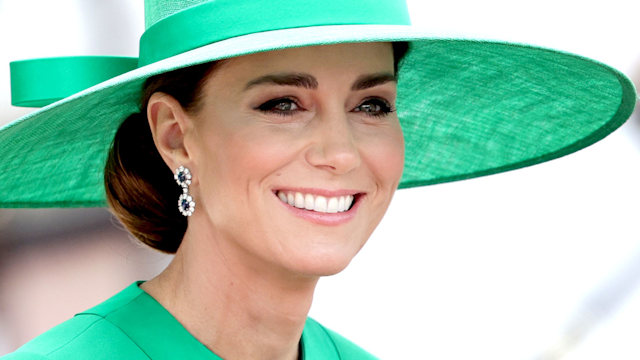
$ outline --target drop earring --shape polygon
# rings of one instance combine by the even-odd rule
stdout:
[[[182,189],[182,193],[179,198],[178,203],[178,208],[180,212],[183,216],[191,216],[195,210],[195,202],[192,197],[189,193],[189,186],[191,183],[192,176],[189,169],[183,166],[181,166],[175,170],[174,178],[177,183]]]

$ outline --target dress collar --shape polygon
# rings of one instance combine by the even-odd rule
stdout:
[[[143,282],[135,282],[113,297],[101,304],[81,314],[93,314],[103,317],[124,332],[150,359],[159,360],[170,360],[182,358],[210,360],[223,360],[193,336],[157,301],[138,286]],[[302,345],[302,359],[308,360],[323,359],[340,359],[336,346],[327,332],[322,326],[312,319],[308,318],[304,328],[301,341]]]

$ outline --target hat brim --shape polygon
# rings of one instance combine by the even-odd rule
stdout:
[[[0,156],[3,166],[0,176],[0,207],[83,207],[104,206],[103,171],[107,152],[119,124],[130,114],[139,111],[138,104],[143,83],[148,77],[176,69],[206,62],[259,52],[294,47],[352,42],[381,41],[410,41],[410,51],[400,65],[397,106],[406,142],[406,161],[400,188],[419,186],[471,178],[532,165],[574,152],[603,138],[621,125],[631,115],[636,99],[635,89],[626,77],[610,67],[579,56],[542,48],[502,42],[443,38],[409,26],[377,25],[339,25],[278,30],[236,37],[208,45],[134,70],[99,84],[41,109],[9,124],[0,130]]]

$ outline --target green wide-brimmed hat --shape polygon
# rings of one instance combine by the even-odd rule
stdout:
[[[397,107],[406,142],[406,161],[400,187],[405,188],[466,179],[528,166],[569,154],[602,139],[618,127],[630,116],[637,98],[631,81],[618,71],[595,61],[567,53],[525,45],[435,36],[410,25],[408,10],[404,0],[212,0],[145,0],[146,30],[140,40],[140,58],[100,57],[74,57],[26,60],[12,63],[12,104],[45,107],[0,128],[0,207],[37,207],[104,206],[103,171],[108,149],[119,125],[128,115],[138,111],[142,87],[147,77],[191,65],[253,53],[293,47],[351,42],[406,41],[410,44],[408,53],[400,64]]]

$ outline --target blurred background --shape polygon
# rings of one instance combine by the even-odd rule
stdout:
[[[462,182],[399,191],[379,229],[345,272],[320,281],[310,315],[383,359],[640,359],[640,242],[638,212],[640,201],[640,120],[636,113],[625,126],[596,145],[569,156],[530,168]],[[24,210],[0,209],[0,355],[10,352],[46,329],[105,299],[136,280],[150,278],[168,264],[170,257],[139,246],[105,209],[46,209]],[[528,43],[578,53],[616,67],[640,85],[639,5],[629,0],[589,1],[489,1],[451,0],[446,3],[421,0],[409,1],[413,22],[440,36],[458,36]],[[35,57],[77,55],[137,55],[137,41],[143,30],[143,0],[0,0],[0,92],[0,126],[32,110],[10,107],[8,61]]]

